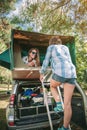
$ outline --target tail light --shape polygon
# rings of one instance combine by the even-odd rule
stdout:
[[[15,94],[12,94],[10,97],[10,104],[9,104],[11,108],[14,107],[15,99]]]
[[[9,126],[14,126],[14,116],[9,116],[8,121]]]
[[[9,126],[14,126],[14,122],[9,122],[9,124],[8,122]]]

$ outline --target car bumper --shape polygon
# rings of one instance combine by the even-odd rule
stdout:
[[[47,121],[45,122],[36,123],[32,124],[26,125],[12,126],[8,126],[8,130],[30,130],[38,128],[43,128],[50,127],[49,122],[50,121]],[[57,125],[61,122],[62,118],[58,119],[60,120],[53,120],[52,122],[53,126]]]

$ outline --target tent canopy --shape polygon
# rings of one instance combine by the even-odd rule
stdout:
[[[8,69],[12,69],[11,68],[10,56],[9,49],[7,49],[7,50],[0,54],[0,65]]]

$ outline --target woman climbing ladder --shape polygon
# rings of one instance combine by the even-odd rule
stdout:
[[[52,78],[50,82],[50,86],[52,94],[56,102],[56,107],[53,109],[58,112],[59,112],[63,111],[63,110],[62,106],[61,101],[58,95],[59,95],[57,90],[57,86],[60,86],[63,82],[64,89],[64,122],[62,127],[57,129],[60,130],[69,130],[69,126],[72,114],[71,101],[73,93],[75,87],[76,71],[75,67],[72,62],[71,59],[70,54],[68,48],[64,45],[62,45],[62,42],[60,38],[55,36],[51,38],[49,42],[49,48],[48,46],[47,51],[44,62],[43,63],[42,67],[40,71],[40,79],[42,82],[45,73],[49,64],[50,60],[51,62],[52,74]]]

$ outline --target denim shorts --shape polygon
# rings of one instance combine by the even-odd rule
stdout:
[[[61,77],[55,74],[53,74],[52,77],[52,79],[58,82],[65,83],[69,83],[75,85],[75,82],[76,78],[67,78]]]

